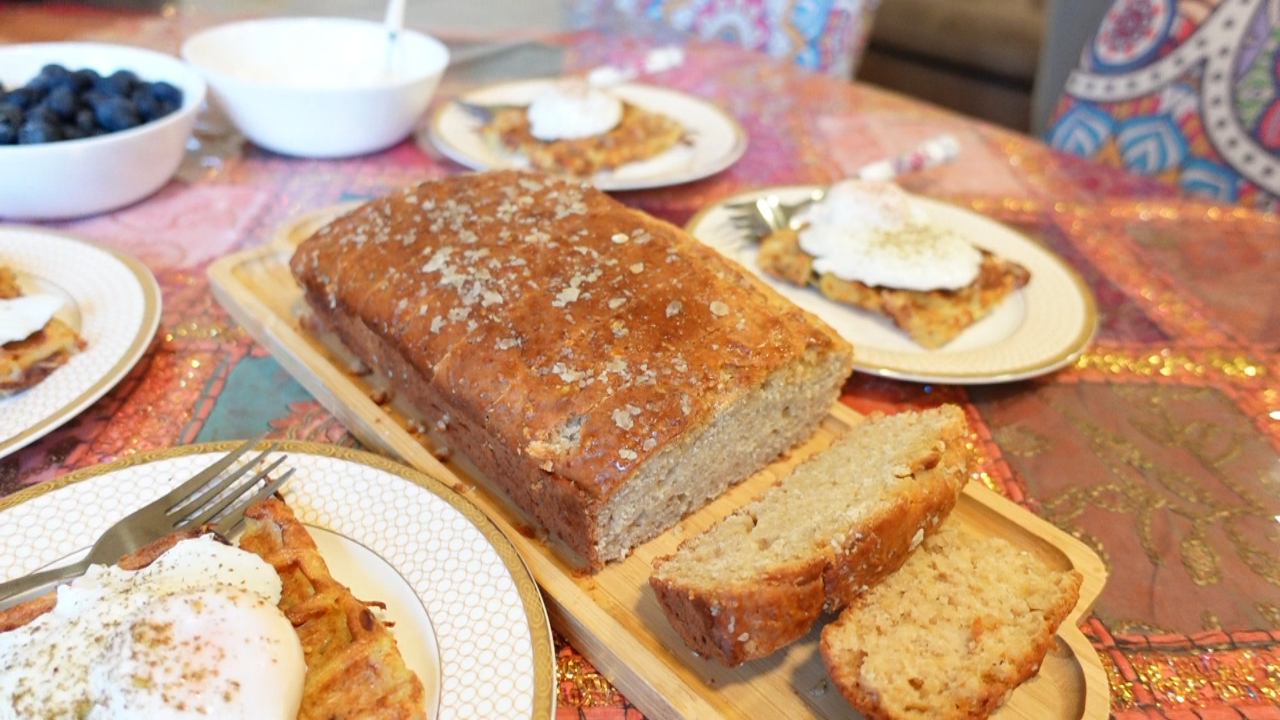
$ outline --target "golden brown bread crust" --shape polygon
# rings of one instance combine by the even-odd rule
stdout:
[[[67,362],[73,354],[83,349],[84,341],[68,326],[55,317],[47,323],[44,328],[25,339],[0,345],[0,399],[15,394],[39,383],[55,370]],[[10,268],[0,266],[0,299],[12,299],[21,295],[16,276]]]
[[[664,615],[688,647],[700,656],[715,660],[729,667],[766,656],[806,634],[821,614],[826,597],[822,578],[826,569],[826,557],[816,556],[771,569],[767,576],[754,582],[728,587],[717,593],[704,593],[659,576],[651,576],[649,581]]]
[[[866,720],[912,720],[887,708],[879,693],[859,682],[866,657],[866,652],[838,653],[825,641],[820,641],[820,650],[831,678],[837,689]],[[1028,648],[1028,656],[1008,669],[1020,679],[1009,687],[992,685],[986,688],[979,694],[955,704],[954,713],[944,716],[930,716],[930,720],[984,720],[1004,702],[1010,689],[1034,675],[1039,669],[1039,662],[1030,660],[1032,655],[1042,658],[1053,644],[1053,634],[1048,634]]]
[[[912,471],[920,481],[913,489],[881,508],[849,537],[844,545],[833,553],[827,563],[823,579],[826,595],[825,612],[837,611],[865,593],[902,565],[915,547],[925,538],[932,534],[953,509],[965,482],[976,469],[973,457],[964,447],[961,436],[946,436],[947,448],[940,461],[937,456],[921,457]]]
[[[832,362],[846,375],[851,363],[849,347],[836,333],[674,226],[630,209],[584,183],[533,173],[499,171],[454,177],[409,188],[371,202],[320,230],[299,247],[290,264],[312,309],[363,362],[383,374],[441,429],[441,434],[523,509],[597,569],[627,549],[601,551],[604,504],[647,463],[712,423],[726,408],[803,363]],[[776,456],[795,440],[767,437],[746,451]],[[814,389],[828,405],[836,398],[843,377]]]
[[[341,720],[348,719],[408,720],[426,717],[424,688],[415,674],[404,665],[392,634],[369,608],[370,604],[356,599],[350,590],[333,579],[311,536],[284,503],[270,497],[246,510],[246,529],[239,542],[241,548],[257,554],[274,567],[284,583],[279,607],[293,624],[301,642],[307,668],[298,720]]]
[[[812,284],[825,296],[835,301],[856,306],[886,316],[918,343],[927,348],[940,348],[974,322],[987,314],[1009,294],[1030,282],[1030,272],[1020,265],[981,249],[982,261],[977,278],[969,285],[959,289],[922,291],[870,286],[860,282],[843,280],[830,273],[815,274],[812,268],[812,258],[800,248],[797,231],[787,227],[763,238],[757,262],[766,273],[781,280],[798,285]]]
[[[939,437],[946,447],[941,453],[923,448],[909,465],[916,482],[840,532],[843,541],[832,546],[816,529],[812,554],[787,563],[769,566],[766,571],[736,583],[715,588],[688,585],[662,574],[661,567],[671,556],[656,558],[650,584],[664,613],[686,644],[697,653],[731,666],[767,655],[805,635],[824,612],[836,612],[868,591],[904,563],[910,552],[950,514],[967,479],[976,469],[976,458],[964,448],[968,426],[957,408],[951,413],[956,416]]]
[[[505,108],[496,112],[494,118],[480,129],[482,136],[499,148],[526,157],[532,169],[584,177],[631,162],[651,158],[671,148],[684,137],[684,128],[667,116],[624,102],[622,117],[617,126],[603,134],[581,138],[543,141],[533,137],[525,108]]]

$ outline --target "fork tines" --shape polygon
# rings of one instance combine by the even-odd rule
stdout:
[[[280,444],[274,443],[207,487],[200,487],[198,481],[202,475],[206,484],[260,439],[262,436],[246,443],[216,465],[182,486],[179,490],[186,490],[187,494],[171,505],[165,514],[179,527],[194,527],[212,523],[216,532],[227,534],[243,517],[244,511],[254,503],[274,493],[295,471],[291,468],[273,480],[270,475],[285,462],[286,456],[281,456],[255,472],[270,454],[278,450]],[[264,486],[254,491],[260,481],[264,481]]]

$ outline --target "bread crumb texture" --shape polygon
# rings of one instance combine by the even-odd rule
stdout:
[[[1059,571],[1001,538],[980,536],[950,520],[926,540],[898,571],[846,609],[837,620],[822,629],[821,648],[826,667],[842,694],[870,720],[986,718],[1019,684],[1037,672],[1058,627],[1077,602],[1081,577],[1075,570]]]
[[[850,429],[832,445],[803,462],[763,494],[699,535],[688,539],[670,556],[658,559],[650,581],[669,620],[693,650],[731,665],[768,654],[806,633],[824,610],[838,610],[896,569],[953,508],[973,469],[974,458],[966,446],[968,427],[960,407],[949,405],[932,409],[872,417]]]

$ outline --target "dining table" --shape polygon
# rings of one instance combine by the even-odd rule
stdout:
[[[1058,369],[1010,381],[949,383],[854,372],[843,387],[841,402],[861,414],[959,403],[972,423],[983,484],[1096,551],[1106,569],[1107,583],[1079,625],[1106,673],[1112,718],[1280,719],[1280,216],[1196,199],[1154,179],[1053,150],[1034,137],[847,78],[818,74],[727,42],[694,39],[651,24],[618,20],[489,37],[428,27],[455,52],[433,103],[487,82],[583,72],[603,65],[634,66],[656,47],[679,47],[683,62],[646,79],[712,103],[739,123],[750,142],[740,160],[708,177],[671,186],[612,192],[617,200],[679,226],[726,197],[758,188],[830,183],[942,133],[955,137],[960,149],[954,160],[896,178],[907,191],[971,211],[1009,227],[1072,268],[1092,296],[1095,326],[1085,348]],[[359,447],[357,436],[230,315],[212,293],[207,270],[218,258],[266,244],[289,220],[326,206],[378,196],[399,187],[458,174],[467,169],[434,148],[422,131],[382,152],[344,159],[304,159],[275,154],[249,143],[213,111],[201,116],[177,174],[155,194],[131,206],[89,217],[35,223],[129,254],[142,262],[158,282],[163,301],[158,330],[140,360],[111,390],[68,422],[0,460],[0,499],[84,468],[161,448],[255,436]],[[184,38],[209,25],[261,12],[251,4],[157,5],[148,9],[19,2],[0,5],[0,43],[87,39],[142,46],[176,55]],[[640,720],[646,714],[554,628],[556,716],[563,719]]]

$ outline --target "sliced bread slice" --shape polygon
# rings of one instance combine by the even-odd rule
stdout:
[[[868,720],[936,720],[985,718],[1022,682],[1037,672],[1059,625],[1078,601],[1081,576],[1077,571],[1058,571],[1001,538],[980,536],[948,521],[898,571],[847,607],[837,620],[823,628],[820,646],[825,665],[839,690]]]
[[[928,410],[871,417],[796,468],[765,493],[699,535],[684,541],[674,554],[657,559],[650,583],[668,620],[692,650],[730,666],[764,656],[804,635],[824,610],[833,611],[846,605],[901,565],[909,553],[948,515],[973,469],[973,456],[966,448],[967,426],[962,409],[950,405]]]

